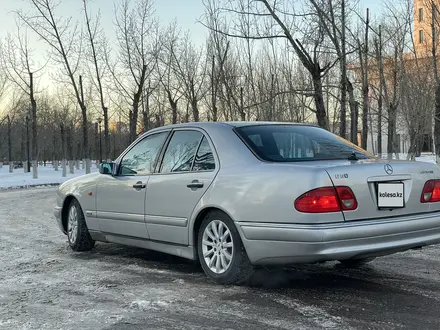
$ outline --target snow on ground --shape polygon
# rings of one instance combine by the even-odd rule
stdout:
[[[74,169],[74,174],[69,174],[69,168],[67,168],[67,176],[62,178],[62,169],[60,166],[57,172],[50,162],[46,167],[42,166],[38,166],[38,179],[33,179],[32,169],[30,173],[24,173],[24,168],[14,169],[14,173],[9,173],[9,165],[4,165],[0,170],[0,190],[18,188],[23,188],[37,186],[41,186],[58,185],[72,178],[80,176],[85,174],[85,169],[84,171],[80,165],[80,170]],[[92,172],[96,172],[97,168],[94,163],[92,166]]]
[[[421,157],[416,157],[416,161],[431,163],[436,164],[436,157],[432,155],[425,155],[427,156],[422,155]]]
[[[415,157],[415,160],[420,162],[424,162],[436,164],[436,156],[432,154],[428,153],[422,153],[420,157]],[[395,160],[397,159],[402,160],[407,160],[408,154],[400,153],[398,157],[397,158],[395,154],[393,154],[392,159]],[[386,154],[382,154],[381,158],[380,156],[379,158],[383,159],[387,159],[388,157],[388,155]]]

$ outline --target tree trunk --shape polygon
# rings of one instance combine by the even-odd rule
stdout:
[[[66,138],[67,150],[68,156],[67,154],[68,160],[72,160],[74,157],[73,152],[72,135],[72,130],[69,126],[66,131]]]
[[[86,108],[85,102],[82,77],[80,74],[79,78],[80,96],[79,104],[81,109],[82,119],[82,132],[83,142],[82,140],[83,154],[85,159],[89,159],[90,155],[89,141],[88,136],[88,131],[87,106]],[[86,174],[90,174],[91,170],[90,168],[86,167]]]
[[[169,103],[170,103],[172,114],[172,124],[177,124],[177,116],[178,112],[177,109],[177,105],[178,101],[176,100],[175,102],[172,96],[170,91],[166,91]]]
[[[145,64],[142,68],[141,76],[138,84],[136,93],[134,94],[132,108],[132,113],[130,117],[130,142],[133,142],[137,137],[137,126],[139,114],[139,106],[141,99],[144,87],[146,76],[147,67]]]
[[[13,171],[13,166],[11,166],[12,162],[12,135],[11,120],[9,114],[7,117],[7,122],[8,140],[8,154],[9,168],[9,172],[12,173]]]
[[[346,137],[346,115],[347,93],[347,89],[348,85],[347,81],[346,52],[346,26],[345,22],[346,18],[345,13],[345,0],[342,0],[341,5],[341,44],[342,52],[340,60],[341,70],[341,98],[340,121],[340,136],[344,138]],[[351,110],[351,117],[354,117],[354,115]],[[351,132],[351,137],[356,133]],[[353,127],[353,124],[350,126]]]
[[[438,156],[440,152],[440,81],[438,81],[436,86],[435,97],[435,121],[434,128],[435,144],[435,148]]]
[[[313,76],[314,94],[314,98],[316,110],[316,114],[317,122],[320,127],[325,129],[328,130],[329,128],[323,94],[323,90],[321,74],[320,73],[318,74]]]
[[[244,110],[244,106],[243,91],[243,87],[241,87],[240,90],[240,113],[241,119],[242,121],[246,121],[246,114]]]
[[[150,129],[150,82],[149,84],[148,91],[146,94],[146,95],[143,100],[143,114],[142,112],[143,118],[143,131],[146,132]]]
[[[343,69],[343,72],[341,78],[341,92],[340,113],[340,121],[339,134],[342,138],[346,138],[346,134],[347,128],[346,119],[347,113],[346,115],[347,93],[347,83],[346,74]],[[353,132],[351,132],[351,136],[353,136]],[[342,65],[341,66],[341,67],[345,65],[346,64]]]
[[[66,159],[66,144],[65,129],[63,124],[61,124],[60,127],[61,145],[62,159]]]
[[[104,132],[105,156],[104,160],[109,160],[110,158],[110,149],[111,143],[110,145],[109,127],[108,108],[104,106],[102,109],[103,110],[104,124]]]
[[[354,89],[352,84],[347,78],[347,87],[349,96],[350,112],[350,119],[351,123],[350,132],[350,141],[355,144],[357,145],[358,143],[357,135],[358,129],[358,120],[357,109],[358,105],[355,99],[354,93]]]
[[[378,114],[377,133],[377,140],[378,146],[377,151],[379,158],[381,158],[382,152],[382,120],[383,104],[382,91],[380,88],[380,92],[378,100]]]
[[[130,131],[129,136],[130,134],[130,143],[136,140],[137,134],[137,127],[139,110],[140,96],[140,94],[135,94],[133,101],[131,114],[130,119]]]
[[[364,93],[363,98],[363,102],[362,123],[362,132],[361,147],[365,150],[367,149],[368,131],[368,122],[369,102],[369,88],[367,84],[363,89],[363,93]]]
[[[392,155],[396,152],[395,140],[396,132],[396,125],[397,113],[396,115],[397,110],[395,105],[394,104],[390,104],[389,109],[388,130],[388,139],[387,143],[388,159],[392,159]]]
[[[32,127],[32,160],[38,161],[38,141],[37,122],[37,105],[36,101],[34,97],[34,88],[33,73],[30,73],[30,99],[31,105]]]
[[[199,115],[198,102],[196,98],[193,98],[191,102],[191,106],[194,120],[194,122],[199,122]]]
[[[191,105],[194,122],[199,122],[199,114],[198,103],[195,90],[194,83],[194,82],[192,78],[190,83],[191,101]]]
[[[215,76],[215,56],[212,56],[212,60],[211,77],[211,93],[212,113],[212,119],[215,123],[218,119],[217,98],[217,90],[216,85],[217,84],[214,74]]]

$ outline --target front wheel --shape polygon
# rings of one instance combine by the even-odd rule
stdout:
[[[233,221],[225,214],[219,211],[214,211],[207,214],[201,225],[198,235],[198,243],[197,245],[199,260],[204,271],[211,279],[220,284],[242,284],[248,281],[253,272],[253,267],[248,258],[240,237]]]
[[[91,237],[86,224],[84,215],[80,205],[76,199],[73,199],[69,207],[67,222],[67,231],[68,241],[71,248],[75,251],[88,251],[92,249],[95,245],[95,241]]]

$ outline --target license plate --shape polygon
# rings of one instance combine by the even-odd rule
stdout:
[[[378,183],[378,208],[404,208],[404,183]]]

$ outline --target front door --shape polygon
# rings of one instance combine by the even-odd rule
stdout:
[[[212,147],[209,140],[202,131],[183,129],[174,131],[163,157],[159,172],[151,176],[148,185],[146,197],[146,221],[150,239],[165,242],[184,245],[188,245],[188,225],[189,219],[195,207],[212,182],[218,169],[216,165]]]
[[[102,175],[97,186],[97,216],[101,231],[105,234],[107,233],[132,237],[148,239],[149,237],[145,222],[145,200],[147,184],[151,174],[154,170],[158,157],[169,132],[160,132],[148,136],[138,142],[122,157],[118,171],[115,176],[106,175]]]

